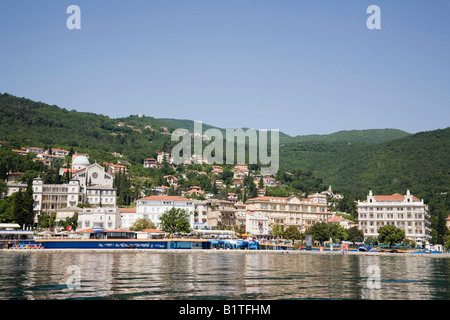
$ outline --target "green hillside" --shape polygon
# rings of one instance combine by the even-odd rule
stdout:
[[[280,157],[281,167],[288,170],[300,169],[309,170],[336,188],[349,192],[358,197],[364,199],[370,189],[376,194],[387,194],[398,193],[405,194],[406,190],[410,188],[411,193],[428,201],[437,201],[442,198],[448,199],[448,194],[450,190],[450,128],[445,129],[423,132],[392,141],[376,144],[361,144],[353,145],[345,143],[333,143],[317,142],[283,146],[280,150]]]
[[[288,143],[314,142],[355,143],[378,143],[390,141],[402,138],[407,136],[411,134],[404,131],[396,129],[368,129],[366,130],[357,130],[341,131],[329,134],[323,135],[308,135],[291,137],[287,137],[281,142]]]
[[[157,151],[169,150],[174,143],[170,141],[170,135],[161,134],[160,126],[170,127],[170,125],[150,117],[142,117],[132,116],[121,119],[114,119],[98,114],[72,111],[23,98],[18,98],[6,93],[0,95],[0,140],[6,141],[17,147],[31,146],[44,148],[48,147],[74,149],[74,151],[89,153],[94,161],[108,161],[112,160],[111,152],[118,152],[126,155],[128,160],[140,164],[146,157],[155,157]],[[118,122],[125,122],[124,126],[118,126]],[[151,126],[152,129],[146,129],[145,126]]]
[[[448,208],[448,194],[450,186],[450,128],[412,134],[393,129],[344,131],[322,136],[313,135],[292,137],[282,134],[282,142],[280,150],[280,166],[282,170],[312,173],[324,183],[344,192],[349,192],[356,198],[364,198],[370,189],[378,194],[405,193],[408,188],[413,194],[434,204],[444,197]],[[178,142],[172,142],[169,134],[162,134],[162,127],[167,127],[171,131],[176,128],[184,128],[193,131],[193,121],[131,116],[119,119],[113,119],[103,115],[72,111],[23,98],[19,98],[5,93],[0,95],[0,141],[7,141],[17,148],[26,146],[63,148],[90,153],[92,161],[115,161],[110,152],[120,152],[132,165],[141,165],[143,160],[148,157],[155,157],[158,151],[170,152]],[[203,124],[203,130],[213,127]]]

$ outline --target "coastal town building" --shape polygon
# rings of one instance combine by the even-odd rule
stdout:
[[[90,164],[87,158],[83,157],[82,161],[76,161],[74,166],[72,163],[72,169],[73,179],[79,180],[82,187],[95,185],[107,187],[112,188],[113,184],[114,175],[110,172],[106,172],[104,167],[100,166],[98,163]],[[78,156],[75,160],[79,160]]]
[[[141,218],[145,218],[149,219],[159,228],[161,223],[160,218],[166,212],[173,208],[185,210],[189,215],[189,224],[192,229],[194,225],[194,211],[195,207],[193,201],[189,199],[177,196],[148,196],[150,197],[143,198],[136,201],[136,220]],[[123,227],[128,228],[133,224],[131,220],[127,220],[127,225],[123,225]]]
[[[314,203],[327,204],[327,196],[322,194],[316,193],[314,194],[309,195],[306,197],[314,202]]]
[[[96,185],[92,186],[85,187],[85,193],[84,202],[96,206],[116,206],[117,195],[115,188]]]
[[[8,197],[12,195],[14,193],[20,191],[26,190],[27,186],[27,184],[23,182],[20,182],[19,179],[24,173],[22,172],[9,172],[6,176],[5,182],[7,186],[7,191],[5,195]],[[3,195],[0,194],[0,199]]]
[[[117,164],[105,162],[103,163],[108,169],[108,173],[114,175],[120,172],[124,174],[128,173],[127,172],[127,167],[124,165]]]
[[[210,199],[207,202],[207,219],[206,226],[209,228],[219,226],[235,227],[238,226],[238,214],[241,212],[245,212],[245,208],[235,204],[234,202],[226,200]]]
[[[79,155],[77,156],[73,156],[72,160],[72,164],[71,166],[73,171],[77,171],[83,169],[91,165],[90,164],[88,157],[85,155]]]
[[[136,208],[121,208],[119,209],[120,219],[119,228],[131,228],[135,222],[135,221],[139,219],[137,214],[136,212]]]
[[[59,221],[72,217],[76,214],[78,218],[77,230],[92,229],[114,230],[119,227],[120,221],[120,213],[118,207],[87,207],[81,208],[74,206],[76,207],[69,207],[56,210],[56,217],[55,221],[57,225]]]
[[[206,228],[208,218],[207,215],[207,200],[195,200],[193,201],[194,205],[194,229],[199,229],[201,230]]]
[[[245,232],[251,236],[257,238],[269,238],[269,226],[268,219],[267,215],[261,212],[255,212],[247,211],[246,213]]]
[[[407,190],[406,195],[397,194],[389,195],[373,195],[371,190],[365,201],[358,201],[357,205],[358,211],[359,228],[363,231],[365,238],[370,237],[377,237],[379,228],[386,225],[393,225],[405,231],[405,237],[416,242],[416,244],[423,244],[427,242],[431,239],[430,216],[427,205],[421,200],[414,196]]]
[[[201,187],[197,186],[192,186],[188,188],[187,194],[191,196],[202,195],[204,194],[204,192]]]
[[[347,219],[344,218],[336,214],[329,218],[327,222],[330,223],[338,224],[344,228],[344,229],[348,229],[353,227],[356,225],[354,221]]]
[[[336,200],[340,200],[344,198],[344,196],[340,194],[336,193],[335,194],[332,190],[331,184],[328,189],[324,191],[321,192],[321,194],[325,195],[331,198]]]
[[[28,147],[26,150],[27,153],[33,153],[38,154],[43,153],[45,152],[41,149],[43,148],[35,147]]]
[[[82,186],[78,180],[72,180],[67,184],[44,184],[43,178],[35,178],[32,183],[34,202],[34,211],[37,213],[51,213],[63,208],[77,206],[83,199]]]
[[[50,155],[50,154],[55,156],[59,158],[65,158],[65,156],[69,155],[70,151],[64,150],[65,149],[52,148],[50,151],[50,149],[45,151],[46,154]]]
[[[224,167],[215,165],[213,166],[212,167],[212,173],[216,175],[218,175],[222,173],[223,173],[223,168]]]
[[[178,183],[178,178],[174,177],[176,176],[170,175],[166,175],[165,177],[164,175],[164,179],[169,185],[170,186],[176,186]]]
[[[330,215],[327,209],[327,204],[323,203],[315,202],[311,199],[303,199],[294,195],[289,197],[274,197],[264,196],[250,199],[246,202],[247,208],[250,212],[257,212],[265,215],[268,219],[268,227],[270,232],[275,224],[283,225],[285,228],[292,225],[298,228],[300,232],[304,232],[314,224],[320,222],[325,222],[329,219]]]
[[[105,171],[105,169],[97,163],[91,165],[86,156],[77,156],[72,163],[72,173],[73,177],[67,184],[45,184],[41,178],[37,178],[33,180],[33,193],[35,202],[34,209],[37,214],[43,213],[46,214],[52,213],[67,207],[74,207],[81,203],[97,206],[116,207],[117,192],[113,187],[113,175]]]
[[[166,152],[159,152],[157,155],[157,162],[158,164],[162,164],[165,160],[166,161],[170,162],[170,154]]]
[[[157,160],[153,158],[145,158],[143,162],[143,166],[147,168],[154,168],[158,167]]]

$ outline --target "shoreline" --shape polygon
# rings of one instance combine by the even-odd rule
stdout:
[[[291,255],[323,255],[358,256],[374,256],[397,257],[418,257],[441,258],[450,258],[450,253],[433,253],[429,254],[419,253],[400,253],[378,252],[367,252],[351,251],[344,254],[338,251],[322,251],[277,250],[234,250],[212,249],[139,249],[117,248],[112,248],[110,249],[0,249],[0,254],[7,253],[90,253],[165,253],[190,254],[188,253],[221,254],[268,254]]]

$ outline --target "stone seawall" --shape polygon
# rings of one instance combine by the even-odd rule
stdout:
[[[388,257],[398,256],[443,258],[450,258],[450,253],[435,254],[411,253],[366,252],[350,251],[342,255],[342,252],[334,251],[333,252],[327,251],[287,250],[239,250],[217,249],[130,249],[126,248],[122,249],[118,249],[114,248],[115,249],[4,249],[0,250],[0,254],[9,253],[22,253],[26,254],[43,253],[113,253],[149,253],[172,254],[188,254],[192,253],[201,254],[267,254],[290,255],[330,255],[353,256],[390,256]]]

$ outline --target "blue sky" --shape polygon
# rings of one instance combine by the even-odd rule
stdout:
[[[104,114],[114,118],[140,113],[158,118],[172,118],[198,120],[224,128],[249,127],[260,129],[278,129],[291,135],[322,134],[351,129],[398,128],[412,133],[448,127],[450,116],[450,0],[417,1],[391,0],[308,0],[173,0],[87,1],[83,0],[51,1],[0,0],[0,91],[70,109]],[[68,30],[66,8],[73,3],[81,8],[81,30]],[[368,30],[366,8],[373,3],[381,8],[381,30]]]

